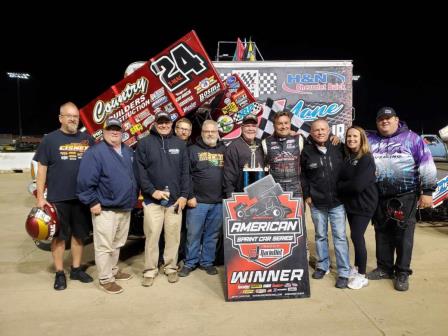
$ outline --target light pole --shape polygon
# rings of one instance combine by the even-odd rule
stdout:
[[[22,140],[22,124],[21,109],[20,88],[20,79],[27,80],[31,77],[29,73],[25,73],[7,72],[7,75],[11,78],[15,78],[17,81],[17,103],[18,111],[19,131],[19,142],[23,141]]]

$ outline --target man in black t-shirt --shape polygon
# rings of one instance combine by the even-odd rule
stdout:
[[[88,237],[91,226],[90,210],[79,201],[76,195],[76,182],[80,161],[84,153],[93,143],[93,139],[85,133],[78,131],[79,119],[79,111],[75,104],[68,102],[60,107],[59,119],[61,127],[45,136],[36,153],[35,159],[38,163],[37,183],[37,206],[42,209],[45,204],[52,203],[57,213],[60,226],[58,236],[51,241],[51,249],[56,271],[54,286],[54,290],[62,290],[66,288],[66,279],[63,267],[63,259],[65,248],[65,242],[71,238],[72,264],[70,275],[70,279],[87,283],[94,280],[80,268],[83,249],[83,240]],[[47,199],[44,195],[45,184],[47,188]]]

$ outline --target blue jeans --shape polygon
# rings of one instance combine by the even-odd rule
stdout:
[[[222,227],[222,220],[223,216],[222,207],[222,203],[212,204],[198,203],[195,208],[187,209],[186,221],[187,235],[185,266],[191,268],[195,268],[198,264],[205,267],[213,265],[215,260],[216,247],[220,231]],[[201,237],[202,239],[202,247],[201,244]]]
[[[332,208],[322,208],[318,209],[311,205],[311,215],[315,229],[315,239],[317,259],[316,267],[325,271],[329,270],[330,264],[328,245],[328,221],[330,221],[336,258],[337,271],[339,276],[348,278],[350,271],[349,254],[348,243],[346,235],[345,210],[343,205]]]

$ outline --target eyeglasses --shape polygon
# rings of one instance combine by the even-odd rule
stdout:
[[[60,115],[61,117],[65,117],[75,119],[79,119],[79,115]]]
[[[207,135],[207,133],[214,134],[219,132],[216,130],[202,130],[202,133],[206,133]]]
[[[191,129],[179,127],[177,127],[175,128],[183,132],[191,132]]]

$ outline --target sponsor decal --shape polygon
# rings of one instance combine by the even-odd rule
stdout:
[[[193,88],[196,90],[196,94],[199,94],[210,87],[212,85],[216,83],[217,81],[215,77],[216,76],[210,76],[212,77],[205,78],[199,82],[199,84]]]
[[[219,132],[224,134],[228,133],[232,131],[234,127],[233,119],[229,116],[224,115],[220,117],[219,117],[217,121],[218,125]]]
[[[127,141],[130,137],[129,133],[125,132],[123,133],[122,134],[122,142],[123,142]]]
[[[132,134],[130,135],[134,135],[139,132],[143,131],[143,126],[139,123],[138,123],[134,125],[130,128],[129,132]]]
[[[440,205],[447,197],[448,199],[448,175],[442,179],[437,182],[437,188],[435,192],[433,194],[433,200],[434,205],[433,206],[434,208]]]
[[[220,85],[218,84],[216,84],[203,92],[199,94],[199,98],[200,102],[202,102],[207,99],[214,95],[214,94],[220,90]]]
[[[311,108],[305,106],[305,102],[303,100],[299,100],[291,110],[292,113],[297,116],[301,119],[305,121],[313,121],[319,118],[332,117],[337,115],[342,112],[344,108],[344,104],[335,103],[323,104],[320,105],[318,104]]]
[[[146,94],[149,82],[146,77],[140,77],[136,82],[132,83],[128,83],[124,89],[117,95],[109,101],[98,100],[95,104],[93,110],[93,119],[95,123],[99,124],[103,123],[107,116],[114,112],[116,109],[120,108],[121,104],[125,103],[133,99],[135,95],[142,94],[142,95]]]
[[[152,124],[154,122],[155,118],[155,116],[151,115],[143,121],[142,124],[145,128],[148,128],[150,124]]]
[[[153,102],[159,98],[165,95],[165,91],[164,87],[160,87],[159,89],[154,92],[150,94],[150,98],[151,102]]]

